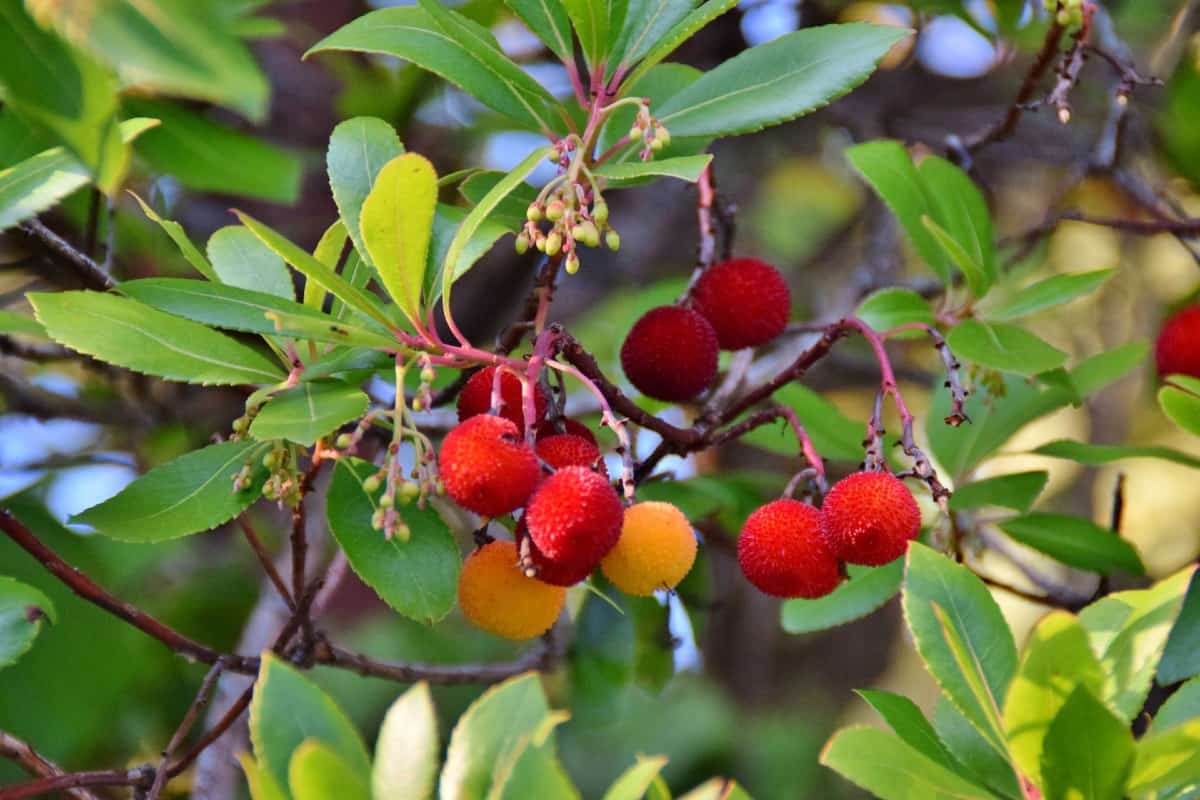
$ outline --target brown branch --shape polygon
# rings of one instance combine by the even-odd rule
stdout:
[[[61,263],[71,268],[87,288],[103,291],[113,288],[116,284],[112,277],[94,260],[75,248],[53,231],[35,218],[20,224],[19,229],[39,243],[43,249]]]
[[[190,750],[165,772],[168,778],[176,777],[188,768],[200,755],[204,751],[225,733],[229,728],[233,726],[248,707],[253,696],[254,684],[252,683],[238,698],[230,707],[220,721],[202,736]]]
[[[0,789],[0,800],[19,800],[58,791],[67,791],[92,786],[144,786],[149,778],[149,772],[145,769],[118,769],[110,770],[67,773],[42,778],[32,781]]]
[[[113,596],[81,572],[67,563],[42,542],[6,509],[0,509],[0,528],[19,546],[31,555],[47,570],[79,596],[137,628],[179,654],[190,657],[210,665],[224,658],[228,669],[249,674],[258,673],[259,658],[236,655],[227,655],[191,639],[137,608]]]
[[[168,766],[171,756],[182,744],[185,738],[194,726],[199,715],[207,705],[224,667],[224,660],[218,660],[205,676],[195,697],[166,747],[162,751],[161,760],[155,772],[155,777],[147,796],[147,800],[157,800],[169,777]]]
[[[37,752],[27,743],[17,737],[0,730],[0,758],[5,758],[15,762],[32,775],[39,778],[57,777],[66,774],[61,768]],[[97,795],[80,787],[65,791],[74,800],[98,800]]]
[[[238,518],[237,522],[254,553],[268,578],[290,610],[295,610],[295,602],[276,566],[251,524],[244,515]]]

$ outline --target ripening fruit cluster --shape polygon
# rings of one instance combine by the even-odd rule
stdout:
[[[652,308],[632,326],[621,348],[621,363],[626,376],[635,387],[648,397],[669,402],[686,402],[695,398],[711,384],[716,375],[719,350],[738,350],[767,344],[783,332],[790,316],[791,301],[789,289],[780,271],[756,259],[740,258],[718,263],[701,274],[682,304]]]
[[[844,563],[879,566],[903,556],[909,543],[920,531],[920,510],[905,484],[887,471],[856,472],[836,483],[826,497],[820,510],[809,504],[786,498],[767,503],[748,516],[737,543],[738,562],[748,580],[766,594],[787,598],[817,598],[831,593],[841,581]]]
[[[465,386],[458,405],[462,421],[444,438],[439,456],[441,478],[447,494],[461,506],[485,517],[499,517],[524,509],[517,522],[513,541],[492,541],[476,549],[465,561],[459,583],[459,604],[469,621],[488,632],[512,639],[526,639],[548,631],[563,609],[566,588],[586,579],[598,566],[618,589],[638,596],[673,587],[688,573],[696,556],[696,540],[686,516],[671,504],[648,502],[625,507],[610,483],[597,443],[589,429],[574,420],[537,421],[534,446],[530,446],[508,410],[519,405],[521,382],[514,377],[515,388],[508,385],[504,373],[497,388],[502,401],[497,414],[489,414],[495,373],[483,370]],[[537,407],[539,418],[545,411],[544,396]]]
[[[1177,312],[1166,321],[1156,341],[1155,352],[1157,372],[1162,378],[1174,374],[1189,376],[1200,379],[1200,305],[1191,305]]]

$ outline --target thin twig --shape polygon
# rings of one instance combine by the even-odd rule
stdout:
[[[58,791],[62,791],[94,786],[144,786],[149,776],[148,771],[141,769],[117,769],[69,773],[47,777],[5,788],[0,789],[0,800],[21,800]]]
[[[155,777],[147,796],[147,800],[157,800],[168,779],[168,764],[174,752],[182,745],[183,741],[194,726],[199,715],[207,705],[218,680],[224,668],[224,660],[218,660],[210,669],[203,680],[194,699],[169,742],[161,754],[161,760],[155,771]]]
[[[238,518],[237,522],[268,578],[280,595],[289,609],[295,611],[295,602],[286,584],[277,569],[273,560],[261,541],[250,522],[243,515]]]
[[[87,288],[104,291],[114,287],[116,282],[97,262],[75,248],[38,220],[32,219],[20,224],[20,229],[43,245],[46,250],[76,273]]]
[[[59,776],[66,774],[63,769],[40,754],[28,743],[4,731],[0,731],[0,758],[5,758],[15,762],[35,777],[44,778]],[[75,800],[99,800],[98,796],[83,788],[73,788],[66,791],[66,794]]]

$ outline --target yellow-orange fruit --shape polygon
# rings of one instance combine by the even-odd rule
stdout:
[[[476,550],[465,560],[460,575],[458,587],[459,604],[466,618],[477,627],[495,635],[514,640],[532,639],[548,630],[559,616],[565,602],[566,590],[525,576],[518,564],[518,553],[514,543],[497,539]]]
[[[625,510],[620,536],[616,545],[601,562],[601,568],[606,577],[621,590],[631,595],[648,596],[656,590],[673,588],[687,575],[694,563],[697,549],[696,537],[686,516],[675,506],[667,502],[648,501],[633,505]]]

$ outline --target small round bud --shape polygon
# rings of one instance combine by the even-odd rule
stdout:
[[[614,252],[619,250],[620,246],[620,237],[616,230],[611,229],[606,233],[605,242],[608,248]]]
[[[580,241],[586,243],[587,233],[583,223],[581,223],[574,226],[571,231],[571,237],[577,241]]]
[[[405,523],[401,522],[394,530],[394,535],[402,542],[406,543],[410,540],[411,534],[411,528]]]
[[[655,141],[661,142],[662,146],[664,147],[670,144],[671,138],[667,129],[661,126],[656,129],[655,136]]]
[[[381,509],[376,509],[373,514],[371,520],[371,525],[373,529],[380,530],[384,527],[385,519],[385,512]]]
[[[656,153],[661,152],[664,146],[664,144],[659,138],[655,138],[650,141],[649,146],[650,150]]]
[[[579,257],[573,252],[567,256],[564,264],[564,268],[567,273],[572,275],[577,273],[580,265]]]
[[[416,483],[412,482],[405,482],[400,485],[399,490],[401,498],[407,500],[415,499],[420,494],[421,490],[420,486]]]
[[[637,140],[642,137],[643,133],[642,127],[636,124],[630,128],[630,130],[628,135],[631,140]]]
[[[556,222],[562,219],[565,212],[565,205],[560,199],[553,199],[547,206],[545,217],[552,222]]]
[[[243,416],[238,418],[233,421],[232,426],[233,431],[237,433],[241,433],[245,432],[249,425],[248,418]]]
[[[590,247],[597,247],[600,243],[600,235],[599,230],[594,222],[588,221],[583,224],[584,234],[582,239],[585,244]]]
[[[411,403],[411,407],[413,411],[421,411],[424,407],[424,403],[421,397],[417,396],[418,397],[414,397]]]
[[[347,433],[343,433],[338,436],[335,441],[335,447],[342,450],[350,448],[353,444],[353,437]]]
[[[381,508],[392,508],[394,505],[394,497],[389,494],[385,494],[379,498],[379,504]]]
[[[542,211],[539,205],[535,202],[530,204],[527,209],[526,216],[528,221],[536,223],[542,219]]]
[[[546,236],[545,253],[550,256],[555,256],[561,251],[562,245],[562,236],[556,229]]]
[[[534,244],[536,249],[540,252],[545,253],[546,249],[546,236],[540,233],[535,240]]]
[[[527,237],[524,233],[516,235],[514,243],[514,250],[519,255],[523,255],[528,251],[530,244],[528,236]]]
[[[419,376],[421,381],[424,383],[430,383],[435,379],[436,375],[435,371],[432,367],[427,365],[421,369]]]
[[[609,215],[609,208],[606,202],[599,200],[594,205],[592,211],[592,217],[595,222],[602,225],[607,222]]]
[[[1056,20],[1059,25],[1064,27],[1070,25],[1071,21],[1071,15],[1069,11],[1065,9],[1062,9],[1057,12]]]
[[[379,490],[382,482],[380,476],[376,474],[370,476],[363,481],[362,488],[368,494],[373,494]]]
[[[262,461],[263,466],[269,470],[273,470],[279,466],[279,455],[277,451],[272,450],[263,456]]]

